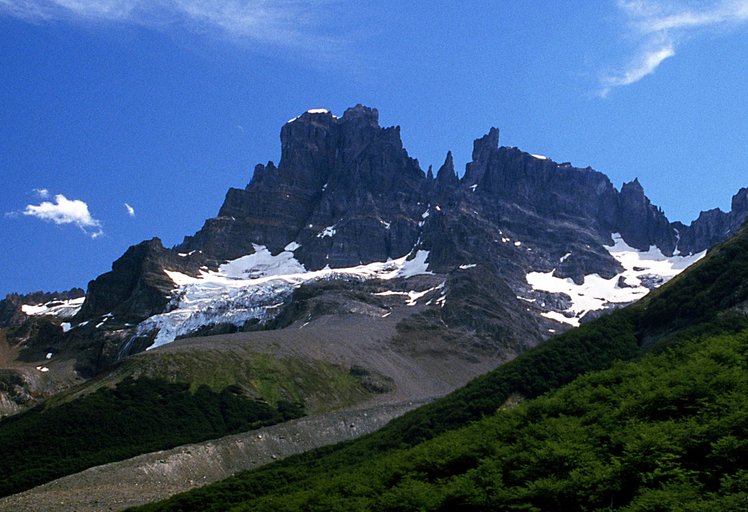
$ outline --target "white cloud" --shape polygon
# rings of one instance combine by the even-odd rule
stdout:
[[[49,197],[49,193],[48,189],[44,188],[39,188],[33,190],[39,198],[44,199],[48,198]]]
[[[321,24],[336,19],[326,8],[336,0],[167,0],[0,0],[0,13],[34,23],[62,21],[71,22],[110,22],[137,25],[160,29],[186,30],[203,35],[215,35],[237,41],[271,46],[293,48],[295,52],[318,56],[340,50],[344,44],[337,34],[333,37],[323,36]],[[338,27],[334,34],[341,33]]]
[[[718,0],[694,2],[682,1],[673,2],[662,0],[618,0],[618,7],[625,17],[631,34],[638,43],[638,54],[623,68],[602,77],[600,95],[605,96],[616,87],[630,85],[653,73],[668,58],[675,56],[677,48],[685,41],[705,31],[724,31],[748,23],[748,0]]]
[[[70,200],[61,194],[54,195],[54,202],[44,201],[38,205],[27,205],[23,211],[23,215],[34,217],[44,221],[51,222],[59,225],[68,224],[72,224],[77,226],[93,238],[96,238],[103,234],[100,221],[92,217],[89,211],[88,206],[85,202],[77,199]]]
[[[127,213],[130,217],[135,217],[135,211],[133,207],[127,203],[125,201],[124,205],[125,209],[126,209]]]

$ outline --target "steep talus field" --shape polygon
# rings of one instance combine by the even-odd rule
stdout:
[[[748,502],[746,421],[748,417],[748,317],[748,229],[742,229],[737,236],[715,248],[702,262],[641,302],[550,340],[440,400],[406,415],[375,434],[349,444],[308,453],[138,510],[429,510],[744,510]]]

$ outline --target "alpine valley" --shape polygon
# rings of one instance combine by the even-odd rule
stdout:
[[[230,189],[217,215],[177,246],[167,249],[157,237],[132,246],[85,290],[8,296],[0,304],[0,416],[0,494],[0,510],[115,510],[163,498],[290,455],[366,434],[419,405],[437,400],[357,443],[297,457],[223,485],[236,490],[236,500],[221,487],[163,505],[170,510],[224,510],[257,499],[257,511],[278,506],[273,494],[292,496],[285,503],[295,511],[318,499],[320,510],[448,510],[469,504],[476,510],[553,510],[549,503],[566,503],[566,510],[593,510],[634,503],[640,485],[624,455],[609,475],[589,480],[586,501],[572,498],[581,489],[540,469],[565,462],[582,468],[582,445],[538,448],[537,462],[485,462],[504,449],[483,439],[484,432],[527,454],[532,441],[508,433],[551,430],[539,418],[591,417],[601,411],[563,408],[589,399],[598,384],[618,398],[617,382],[659,370],[658,363],[686,373],[686,358],[717,358],[693,339],[722,336],[714,353],[746,355],[723,338],[745,323],[745,221],[748,217],[748,187],[733,195],[731,211],[708,210],[689,225],[671,221],[649,200],[637,179],[616,188],[603,173],[500,145],[496,127],[474,142],[471,161],[460,178],[449,151],[440,169],[424,171],[403,147],[399,127],[379,127],[377,110],[357,104],[338,117],[323,109],[309,110],[281,127],[281,161],[257,165],[247,187]],[[591,370],[602,370],[539,402],[509,413],[519,403],[556,389]],[[480,472],[503,474],[502,489],[482,487]],[[603,482],[619,479],[621,500],[607,492]],[[619,447],[625,455],[638,441],[621,436]],[[674,345],[673,355],[641,356]],[[607,370],[618,359],[644,361]],[[346,486],[345,473],[350,464],[359,468]],[[705,489],[719,488],[713,477],[702,482]],[[673,476],[666,485],[692,485]],[[583,436],[580,424],[561,425]],[[536,487],[510,488],[521,480]],[[319,482],[303,480],[319,470]],[[738,473],[729,485],[745,485]],[[589,464],[614,464],[604,457]],[[413,507],[396,508],[412,497]]]

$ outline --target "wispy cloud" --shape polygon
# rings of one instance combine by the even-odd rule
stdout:
[[[603,76],[601,80],[600,96],[606,96],[615,88],[632,84],[653,73],[666,60],[676,55],[676,50],[688,39],[706,31],[723,31],[748,23],[748,0],[717,0],[696,2],[655,0],[618,0],[618,7],[625,17],[630,34],[638,43],[638,51],[627,65],[618,70]]]
[[[289,48],[308,56],[326,54],[342,49],[345,43],[330,26],[326,31],[323,23],[336,19],[330,11],[336,0],[223,0],[219,1],[209,0],[0,0],[0,13],[34,23],[64,22],[117,23],[145,26],[158,29],[188,30],[193,33],[222,37],[239,42],[264,46]]]
[[[49,193],[48,189],[42,188],[36,188],[38,189],[33,189],[34,193],[40,198],[42,199],[46,199],[49,197]]]
[[[125,201],[124,205],[125,209],[126,209],[127,213],[130,217],[135,217],[135,211],[133,207],[127,203]]]
[[[44,201],[37,205],[28,204],[21,213],[24,215],[34,217],[44,221],[51,222],[58,225],[71,224],[78,226],[83,232],[94,238],[96,238],[103,234],[100,221],[96,219],[90,214],[88,206],[84,201],[76,199],[71,200],[60,194],[54,195],[54,202]]]

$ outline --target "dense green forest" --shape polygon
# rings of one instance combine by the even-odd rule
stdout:
[[[746,359],[748,352],[748,233],[744,228],[739,235],[715,248],[702,262],[638,303],[555,338],[438,401],[392,422],[387,428],[359,440],[297,456],[137,510],[145,511],[306,510],[740,510],[748,510],[748,440],[748,389]]]
[[[623,510],[632,511],[677,510],[746,510],[748,501],[748,320],[734,317],[736,328],[720,334],[721,326],[713,326],[714,332],[682,341],[659,354],[650,354],[633,362],[615,363],[610,369],[584,375],[567,386],[508,410],[501,410],[466,427],[450,431],[412,447],[368,453],[368,457],[344,464],[334,457],[323,457],[314,465],[308,457],[276,464],[140,510],[262,511],[307,510],[373,511],[380,510]]]
[[[48,407],[41,406],[0,421],[0,496],[12,494],[59,477],[93,466],[127,458],[140,454],[209,439],[273,424],[303,415],[303,406],[281,401],[274,407],[267,403],[245,398],[238,387],[230,386],[218,393],[204,386],[191,393],[188,385],[144,378],[136,380],[128,378],[112,389],[104,388],[70,402]]]

